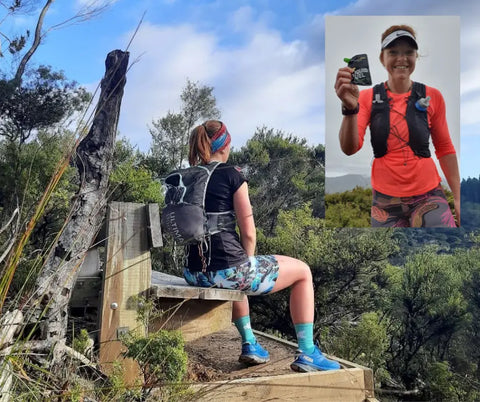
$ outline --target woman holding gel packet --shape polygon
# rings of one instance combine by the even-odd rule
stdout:
[[[395,25],[388,28],[381,36],[380,61],[388,73],[388,79],[382,83],[361,91],[352,82],[353,68],[345,67],[338,69],[334,90],[342,103],[343,118],[339,134],[341,150],[348,155],[356,154],[363,146],[366,128],[370,126],[371,142],[375,158],[372,167],[371,181],[373,192],[371,212],[371,227],[457,227],[440,183],[441,179],[429,150],[430,137],[435,148],[435,153],[454,197],[456,221],[460,225],[460,180],[456,152],[451,140],[446,119],[445,102],[439,90],[411,80],[411,76],[414,72],[418,56],[418,47],[415,30],[407,25]]]

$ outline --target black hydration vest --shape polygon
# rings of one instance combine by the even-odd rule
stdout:
[[[234,211],[220,212],[205,212],[205,201],[207,188],[210,178],[220,162],[212,162],[206,165],[200,165],[174,171],[169,174],[164,182],[166,188],[165,199],[165,206],[162,210],[161,219],[163,231],[169,234],[180,244],[190,244],[204,241],[207,237],[225,230],[231,230],[231,226],[235,227],[235,216]]]
[[[406,117],[409,133],[409,139],[408,144],[415,154],[420,157],[427,158],[431,156],[429,145],[430,130],[428,125],[427,112],[418,109],[415,105],[420,98],[425,98],[426,94],[426,88],[424,84],[413,82],[412,90],[407,102]],[[390,107],[384,83],[374,85],[370,124],[371,142],[375,158],[383,157],[387,152],[387,141],[390,131]]]

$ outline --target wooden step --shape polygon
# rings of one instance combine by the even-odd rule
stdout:
[[[237,361],[241,348],[241,339],[235,327],[232,325],[228,328],[187,343],[185,349],[188,355],[189,366],[187,382],[192,384],[192,400],[199,401],[291,401],[358,402],[375,402],[373,375],[370,369],[326,354],[328,358],[338,361],[341,366],[340,370],[306,373],[297,373],[291,370],[290,365],[294,358],[297,344],[255,330],[256,338],[270,354],[270,361],[265,364],[248,367]]]

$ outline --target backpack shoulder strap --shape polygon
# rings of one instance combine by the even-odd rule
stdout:
[[[208,177],[207,175],[203,190],[202,201],[202,208],[205,208],[205,203],[207,188],[211,177],[214,171],[221,163],[222,162],[215,161],[206,165],[202,165],[198,167],[205,168],[206,168],[208,172]]]

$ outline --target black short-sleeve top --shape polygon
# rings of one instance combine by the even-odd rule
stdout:
[[[233,195],[246,180],[239,168],[221,162],[213,172],[207,187],[205,202],[205,208],[207,212],[225,212],[234,210],[233,199]],[[226,230],[211,236],[211,253],[204,247],[204,254],[207,259],[210,257],[210,263],[207,267],[207,271],[212,271],[229,268],[243,263],[247,261],[248,257],[240,242],[239,236],[235,229],[235,225],[230,225],[230,227]],[[187,262],[187,268],[191,271],[202,271],[202,264],[197,244],[189,247]]]

